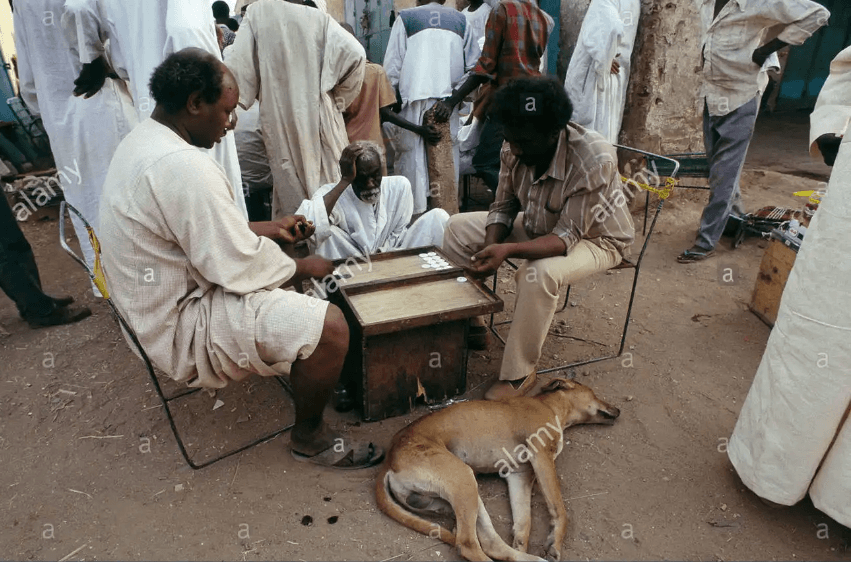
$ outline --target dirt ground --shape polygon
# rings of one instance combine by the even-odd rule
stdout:
[[[11,300],[0,298],[0,526],[0,557],[6,559],[63,560],[458,560],[455,550],[439,541],[408,530],[377,511],[373,493],[374,469],[339,473],[294,462],[287,449],[287,434],[205,469],[193,472],[184,464],[145,370],[123,340],[106,305],[87,295],[90,283],[57,244],[57,221],[49,219],[21,224],[34,249],[48,292],[74,295],[94,309],[94,316],[76,325],[31,331],[17,316]],[[809,499],[784,510],[766,506],[742,485],[723,453],[771,330],[747,309],[766,242],[752,238],[735,251],[725,239],[714,258],[700,264],[678,265],[674,257],[691,244],[706,192],[683,190],[666,202],[643,263],[624,357],[578,369],[575,375],[623,412],[614,426],[584,426],[565,431],[566,447],[557,462],[570,523],[564,545],[564,557],[579,560],[849,560],[851,532],[812,507]],[[293,407],[274,381],[256,378],[211,396],[203,392],[181,400],[177,417],[192,454],[204,458],[245,438],[289,423]],[[545,367],[617,349],[633,270],[595,276],[572,288],[568,309],[557,314],[541,360]],[[789,193],[817,185],[811,180],[757,168],[744,172],[744,194],[750,209],[776,204],[801,208],[803,202]],[[355,413],[331,414],[337,428],[386,446],[394,432],[426,412],[424,407],[407,416],[363,424]],[[480,478],[481,494],[500,534],[510,541],[510,511],[505,484],[497,477]],[[495,344],[489,353],[470,354],[468,397],[479,397],[498,370],[502,349]],[[533,500],[532,553],[541,554],[549,517],[538,491]],[[504,270],[498,292],[513,310],[514,286]],[[722,281],[724,268],[732,268],[734,282]]]

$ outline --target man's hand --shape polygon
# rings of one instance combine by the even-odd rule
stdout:
[[[470,261],[471,269],[476,272],[482,275],[488,275],[493,273],[498,270],[504,260],[509,256],[510,248],[509,244],[490,244],[472,256]]]
[[[321,279],[333,273],[334,267],[331,261],[316,255],[300,259],[295,259],[296,266],[296,272],[290,281],[299,282],[310,278]]]
[[[285,216],[278,220],[272,221],[263,221],[250,223],[250,227],[253,232],[259,236],[264,236],[280,243],[293,244],[309,238],[315,233],[315,226],[302,215],[294,215],[292,216]]]
[[[342,181],[350,185],[356,177],[357,173],[356,164],[357,159],[362,155],[363,150],[358,147],[353,147],[349,146],[343,151],[339,162]]]
[[[277,235],[277,239],[289,244],[293,244],[309,238],[315,233],[315,225],[309,221],[302,215],[283,216],[279,221],[272,221],[278,229]]]
[[[419,135],[428,143],[432,146],[438,144],[442,137],[441,133],[440,133],[433,124],[429,126],[424,126],[420,127]]]
[[[96,94],[103,86],[108,75],[109,68],[106,61],[102,56],[88,64],[84,64],[78,77],[74,82],[75,87],[73,91],[73,96],[79,96],[83,95],[86,100]]]
[[[617,58],[612,60],[611,65],[611,74],[619,74],[620,70],[620,66],[618,61]]]
[[[437,101],[434,106],[427,111],[434,111],[434,119],[438,122],[442,123],[448,121],[452,113],[454,108],[447,100],[449,98]]]
[[[816,139],[817,146],[823,157],[825,164],[829,166],[833,166],[837,157],[838,152],[843,138],[838,136],[833,133],[826,133]]]

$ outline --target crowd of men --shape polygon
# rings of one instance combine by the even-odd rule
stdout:
[[[66,199],[81,211],[100,237],[104,272],[112,297],[156,366],[188,385],[218,388],[251,375],[290,375],[297,410],[291,445],[295,459],[349,469],[375,464],[383,453],[374,443],[347,443],[324,423],[322,413],[340,374],[350,338],[344,316],[335,305],[291,289],[334,272],[330,259],[430,244],[438,245],[478,278],[493,274],[507,257],[525,260],[518,271],[515,311],[498,379],[486,392],[487,400],[523,395],[535,386],[535,371],[561,286],[615,266],[630,253],[635,228],[624,198],[614,150],[639,12],[639,0],[595,0],[568,74],[571,88],[543,73],[552,19],[534,0],[499,0],[492,8],[476,0],[461,12],[438,1],[424,0],[396,15],[382,66],[370,64],[353,31],[327,14],[323,1],[255,0],[234,16],[206,0],[30,0],[13,8],[23,99],[44,120],[59,168],[79,166],[81,182],[63,186]],[[693,262],[711,256],[732,208],[739,208],[739,175],[765,83],[763,65],[781,46],[801,43],[824,24],[830,13],[812,1],[701,0],[704,69],[704,134],[711,167],[711,200],[704,212],[696,244],[678,259]],[[480,126],[473,168],[496,195],[489,211],[449,215],[438,209],[429,210],[425,144],[439,141],[438,129],[420,124],[427,110],[448,126],[454,140],[462,126]],[[56,324],[82,319],[65,299],[50,299],[37,310],[16,300],[22,315],[35,325],[46,313]],[[477,322],[471,329],[470,347],[487,347],[487,327]],[[386,139],[392,147],[394,176],[387,176]],[[602,198],[617,202],[608,214],[595,211]],[[314,254],[303,257],[295,248],[305,243]],[[762,44],[765,32],[775,27],[777,37]],[[266,215],[266,182],[270,183],[270,217]],[[82,241],[89,264],[95,253]],[[36,271],[30,289],[41,291]]]

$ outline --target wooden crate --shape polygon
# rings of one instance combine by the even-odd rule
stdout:
[[[419,403],[436,403],[460,394],[466,390],[467,350],[466,344],[470,317],[501,311],[504,303],[492,291],[478,284],[456,265],[445,269],[423,268],[424,260],[419,254],[433,252],[442,259],[446,258],[436,247],[373,255],[368,269],[364,263],[363,270],[340,283],[339,289],[330,299],[342,308],[351,331],[350,348],[343,371],[343,380],[349,393],[361,407],[364,420],[378,420],[408,413]]]
[[[796,257],[796,250],[777,239],[773,240],[763,256],[750,305],[750,310],[769,326],[773,326],[776,319],[783,291]]]

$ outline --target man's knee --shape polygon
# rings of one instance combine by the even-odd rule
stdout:
[[[319,343],[319,347],[323,346],[327,351],[346,353],[349,345],[349,328],[346,320],[340,308],[333,304],[329,304],[326,312],[323,329]]]
[[[518,291],[522,292],[534,290],[541,291],[545,290],[551,294],[558,294],[558,290],[560,283],[551,267],[548,259],[537,259],[535,260],[526,260],[518,269],[515,274],[516,283],[518,287]]]

